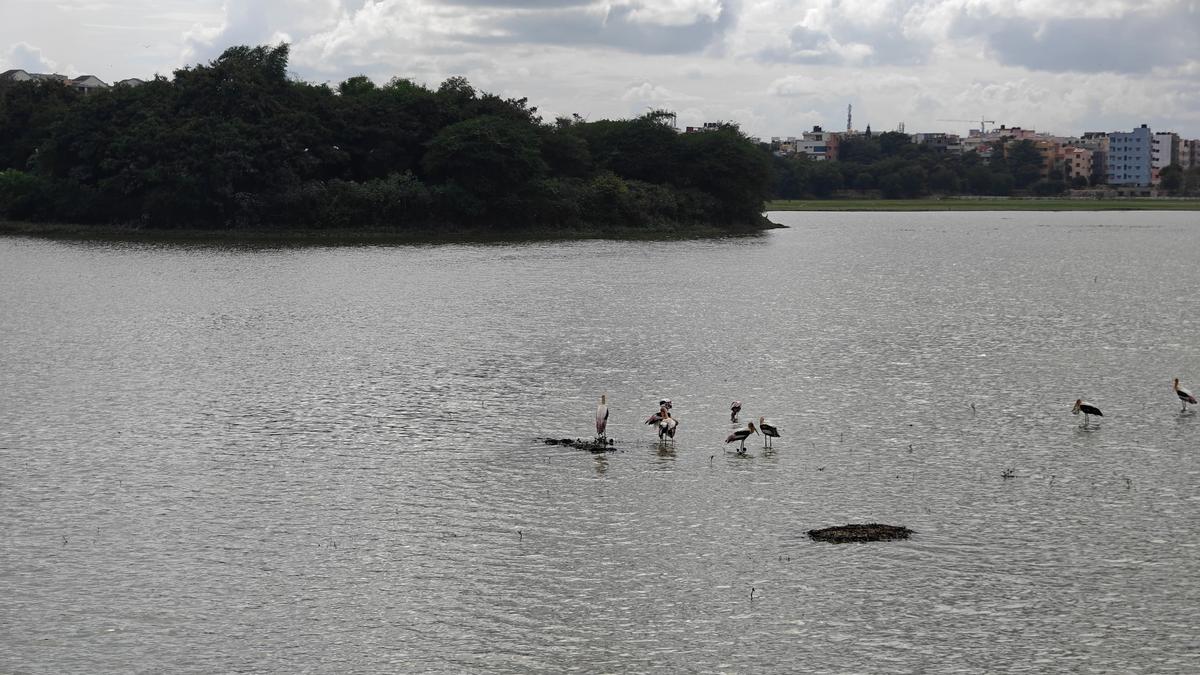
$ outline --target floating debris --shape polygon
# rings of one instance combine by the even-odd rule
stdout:
[[[566,446],[595,453],[609,452],[613,452],[617,451],[613,439],[595,439],[563,438],[559,439],[551,438],[542,438],[541,441],[548,445],[559,445]]]
[[[908,539],[913,531],[905,527],[874,523],[867,524],[851,524],[820,529],[809,530],[807,533],[813,540],[834,543],[881,541],[900,539]]]

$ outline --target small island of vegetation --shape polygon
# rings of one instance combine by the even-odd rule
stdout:
[[[85,95],[52,82],[0,82],[0,218],[8,231],[112,232],[273,233],[286,237],[328,232],[422,239],[470,237],[695,235],[756,231],[772,226],[761,213],[770,189],[770,158],[733,124],[697,134],[680,134],[670,125],[671,115],[658,110],[634,119],[588,121],[576,115],[546,123],[526,101],[477,92],[463,77],[450,78],[434,90],[399,77],[380,87],[364,76],[350,78],[333,88],[288,77],[288,45],[230,48],[209,64],[186,68],[137,86],[119,86]]]

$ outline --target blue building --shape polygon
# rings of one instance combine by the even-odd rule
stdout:
[[[1109,147],[1107,162],[1107,181],[1109,185],[1147,187],[1151,185],[1152,173],[1152,156],[1153,140],[1151,130],[1144,124],[1130,132],[1113,132],[1108,135]]]

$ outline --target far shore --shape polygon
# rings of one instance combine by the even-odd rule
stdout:
[[[1200,199],[1154,199],[1150,198],[1110,199],[997,198],[933,198],[929,199],[834,199],[812,200],[775,200],[766,202],[765,211],[772,211],[1084,211],[1151,210],[1194,211],[1200,210]]]
[[[346,229],[205,229],[195,228],[159,229],[109,225],[91,225],[0,221],[0,236],[26,236],[46,239],[212,245],[283,246],[327,246],[454,243],[477,244],[538,241],[603,239],[622,240],[673,240],[752,236],[770,229],[786,227],[763,219],[760,224],[735,228],[724,228],[708,225],[668,225],[641,228],[602,227],[555,230],[489,230],[451,229],[441,232],[378,228]]]

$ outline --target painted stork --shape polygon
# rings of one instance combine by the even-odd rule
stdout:
[[[667,408],[660,406],[660,410],[649,417],[644,421],[648,425],[656,425],[668,416]]]
[[[764,447],[772,447],[770,439],[776,437],[780,437],[780,432],[779,428],[772,424],[766,422],[764,417],[760,416],[758,428],[761,430],[761,433],[764,438]]]
[[[1099,417],[1104,416],[1100,409],[1092,404],[1081,399],[1077,399],[1072,409],[1072,414],[1076,415],[1082,412],[1085,417],[1084,422],[1082,426],[1087,426],[1091,415],[1095,415]]]
[[[609,415],[609,409],[606,402],[606,394],[602,394],[601,398],[596,410],[595,423],[597,438],[602,440],[606,438],[605,433],[607,423]]]
[[[660,408],[664,408],[668,411],[672,409],[672,403],[671,399],[664,398],[659,401]]]
[[[725,440],[726,444],[739,440],[741,444],[738,450],[739,455],[746,453],[745,444],[745,439],[752,433],[758,433],[753,422],[748,422],[746,428],[736,430],[729,434]]]
[[[738,415],[742,407],[742,402],[738,400],[733,400],[730,407],[731,413],[731,423],[737,424],[738,419]]]
[[[1179,385],[1179,379],[1175,378],[1173,383],[1174,391],[1182,403],[1182,407],[1181,412],[1186,412],[1188,404],[1197,404],[1197,399],[1190,391],[1184,388]]]
[[[677,429],[678,421],[672,418],[668,410],[664,417],[659,423],[659,439],[662,440],[664,436],[673,439]]]

